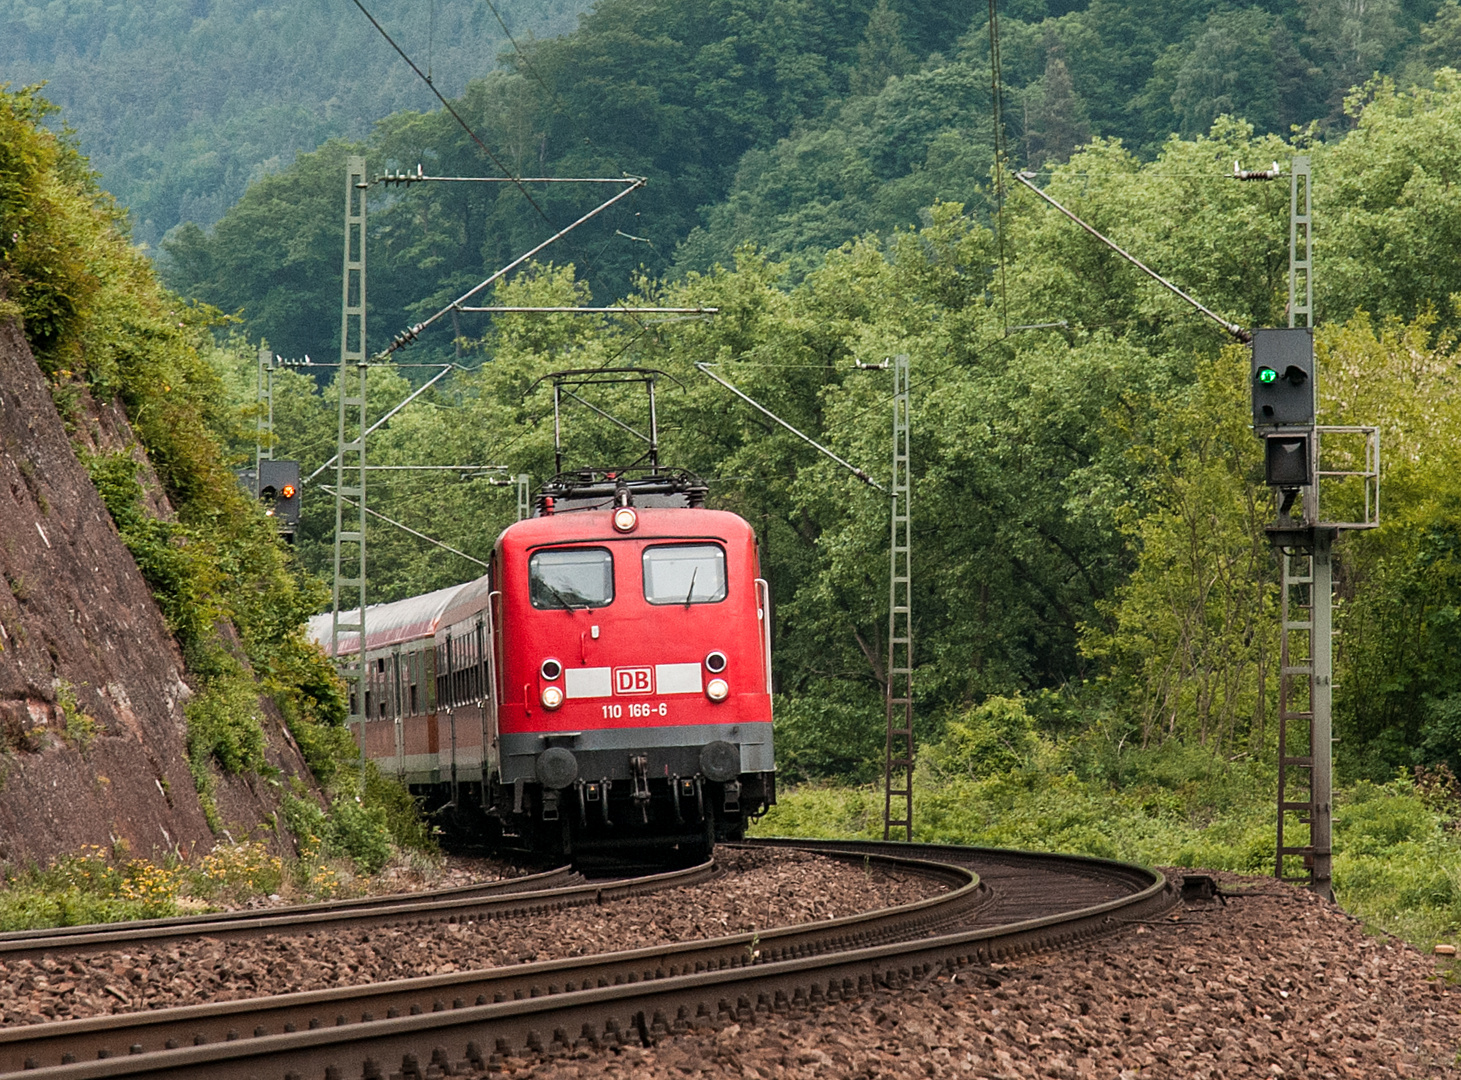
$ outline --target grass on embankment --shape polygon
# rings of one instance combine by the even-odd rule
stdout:
[[[248,907],[261,900],[303,903],[362,895],[380,886],[376,877],[382,870],[405,871],[431,880],[442,865],[435,847],[395,845],[385,809],[341,796],[328,816],[313,799],[286,796],[281,811],[297,841],[298,855],[285,858],[271,853],[268,845],[258,841],[220,843],[207,855],[186,860],[172,854],[160,861],[132,857],[122,842],[109,849],[94,844],[45,864],[0,865],[0,932],[157,918]]]
[[[1203,751],[1177,747],[1126,755],[1126,769],[1117,777],[1081,778],[1065,753],[1046,752],[1006,770],[982,776],[952,766],[946,744],[926,749],[915,780],[915,839],[922,842],[966,844],[1089,854],[1144,864],[1227,870],[1256,875],[1273,874],[1276,773],[1272,764],[1217,761]],[[1380,786],[1363,781],[1337,790],[1334,812],[1334,885],[1338,903],[1377,930],[1394,934],[1427,951],[1438,942],[1455,942],[1461,934],[1461,796],[1450,777],[1433,775],[1420,786],[1405,777]],[[782,790],[777,806],[752,830],[756,835],[881,839],[883,799],[879,786],[803,785]]]

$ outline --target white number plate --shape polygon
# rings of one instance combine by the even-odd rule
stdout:
[[[603,719],[621,719],[626,715],[631,718],[664,717],[668,715],[668,707],[666,702],[635,702],[626,704],[606,704],[601,706]]]

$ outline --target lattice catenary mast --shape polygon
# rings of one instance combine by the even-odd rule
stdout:
[[[1332,638],[1333,543],[1340,531],[1375,528],[1379,522],[1379,435],[1376,426],[1317,426],[1312,406],[1307,431],[1267,433],[1266,460],[1273,461],[1272,446],[1298,437],[1304,440],[1308,482],[1281,499],[1279,522],[1268,530],[1279,553],[1281,569],[1278,780],[1275,877],[1307,884],[1317,894],[1332,900]],[[1311,174],[1308,156],[1296,156],[1291,167],[1289,306],[1289,328],[1310,331],[1313,325],[1313,286],[1311,234]],[[1358,521],[1323,521],[1320,504],[1320,481],[1325,478],[1358,480],[1363,490]],[[1324,435],[1361,440],[1362,467],[1324,470],[1320,451]],[[1307,842],[1295,842],[1294,827],[1308,827]],[[1317,405],[1317,366],[1309,389]],[[1288,505],[1300,505],[1298,521],[1288,517]]]
[[[366,568],[366,396],[368,365],[366,346],[366,208],[367,182],[364,157],[352,156],[347,159],[346,176],[345,233],[342,288],[341,360],[338,379],[339,392],[335,497],[334,568],[332,596],[332,652],[348,691],[348,724],[358,724],[361,765],[365,761],[366,715],[365,672]],[[340,634],[356,633],[359,647],[347,658],[341,658]],[[342,621],[342,600],[348,605],[353,598],[355,611],[350,621]]]
[[[888,646],[886,676],[886,719],[884,840],[890,839],[894,828],[904,829],[906,841],[913,840],[913,789],[914,743],[912,726],[913,688],[913,656],[911,598],[911,558],[909,380],[909,356],[901,353],[893,358],[894,393],[893,397],[889,605]]]

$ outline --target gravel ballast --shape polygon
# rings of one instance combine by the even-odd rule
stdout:
[[[1268,880],[1219,875],[1224,888],[1244,890],[1226,903],[1194,903],[1169,916],[1067,952],[937,979],[796,1015],[670,1037],[648,1048],[628,1047],[543,1061],[507,1060],[498,1075],[530,1077],[632,1077],[642,1080],[694,1077],[787,1078],[970,1077],[1134,1080],[1151,1077],[1210,1079],[1460,1077],[1461,993],[1437,973],[1436,960],[1399,941],[1372,937],[1357,921],[1306,892]]]
[[[1196,901],[1091,944],[1008,964],[966,970],[852,1001],[657,1039],[650,1045],[584,1049],[551,1059],[506,1059],[489,1075],[540,1078],[634,1077],[638,1080],[680,1080],[685,1077],[792,1078],[1135,1078],[1461,1078],[1461,993],[1438,971],[1437,960],[1393,938],[1371,936],[1357,920],[1306,892],[1265,879],[1216,874],[1228,901]],[[726,874],[704,885],[549,915],[411,930],[321,934],[224,944],[205,940],[169,950],[0,965],[0,1003],[9,1024],[196,1003],[517,963],[824,919],[920,899],[942,888],[935,883],[797,852],[725,851]]]
[[[0,1006],[6,1026],[345,986],[598,953],[824,920],[912,902],[943,890],[942,883],[800,852],[726,850],[716,853],[723,874],[703,884],[545,914],[423,927],[311,933],[219,942],[204,938],[168,947],[0,963]]]

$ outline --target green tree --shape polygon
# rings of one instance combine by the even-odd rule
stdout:
[[[874,94],[882,90],[888,79],[905,75],[914,69],[917,60],[902,40],[902,18],[890,5],[889,0],[880,0],[869,16],[864,37],[857,50],[857,62],[850,75],[850,92],[856,96]]]
[[[1042,78],[1025,89],[1023,96],[1025,159],[1032,168],[1038,169],[1053,163],[1065,162],[1077,147],[1090,140],[1091,130],[1084,103],[1076,92],[1067,67],[1056,42],[1051,49]]]
[[[876,95],[845,101],[820,124],[810,125],[768,150],[751,150],[742,160],[728,199],[707,211],[705,226],[692,232],[675,255],[678,269],[704,269],[718,262],[730,266],[740,244],[753,243],[766,253],[786,258],[801,273],[817,264],[825,252],[859,235],[915,225],[925,208],[942,199],[982,208],[986,199],[981,181],[990,172],[992,156],[989,120],[975,106],[987,89],[988,71],[960,61],[934,65],[887,84]]]
[[[1331,91],[1328,102],[1331,120],[1338,121],[1343,111],[1344,97],[1351,87],[1364,82],[1394,59],[1397,48],[1406,36],[1399,19],[1400,7],[1398,0],[1299,0],[1311,50],[1324,68]]]
[[[1461,67],[1461,5],[1455,0],[1445,0],[1438,9],[1433,20],[1421,27],[1420,32],[1422,43],[1418,51],[1419,58],[1431,68],[1450,67]]]
[[[1316,300],[1324,320],[1341,321],[1357,310],[1409,319],[1433,307],[1447,324],[1456,317],[1445,298],[1461,290],[1461,188],[1457,182],[1457,164],[1461,159],[1461,76],[1444,70],[1436,74],[1434,88],[1414,87],[1401,92],[1387,80],[1375,81],[1349,102],[1356,129],[1316,158],[1315,213],[1327,226],[1315,232],[1315,258],[1323,268],[1316,278]]]
[[[1220,114],[1246,119],[1258,131],[1278,130],[1280,113],[1277,81],[1274,76],[1277,65],[1272,39],[1275,27],[1273,18],[1259,8],[1243,10],[1215,12],[1207,20],[1178,73],[1171,101],[1180,119],[1180,133],[1189,137],[1205,133]]]
[[[209,235],[192,222],[185,225],[165,243],[167,281],[192,296],[230,313],[240,313],[245,333],[254,338],[265,336],[277,343],[284,355],[299,358],[306,354],[323,363],[339,359],[339,287],[343,240],[344,160],[360,148],[343,142],[329,142],[316,151],[300,155],[289,169],[254,183]]]
[[[1339,584],[1336,716],[1342,737],[1338,750],[1345,771],[1383,781],[1397,769],[1445,761],[1461,766],[1461,732],[1455,724],[1461,689],[1454,658],[1461,645],[1461,563],[1457,563],[1461,498],[1455,480],[1461,449],[1456,422],[1461,393],[1456,376],[1456,340],[1451,332],[1436,334],[1434,318],[1374,320],[1362,314],[1322,332],[1315,345],[1325,378],[1321,386],[1321,422],[1378,424],[1383,451],[1385,508],[1379,529],[1348,537],[1342,547]],[[1358,490],[1332,492],[1335,515],[1357,516]],[[1338,441],[1330,467],[1356,467],[1357,447]]]
[[[353,9],[267,0],[253,4],[229,0],[165,0],[144,4],[3,0],[0,4],[0,69],[18,84],[46,81],[49,93],[80,132],[81,147],[104,177],[106,186],[130,211],[133,236],[153,247],[182,221],[211,225],[256,181],[331,138],[361,140],[378,117],[432,100],[428,92],[365,18]],[[508,43],[498,22],[484,5],[444,0],[427,5],[401,0],[375,0],[368,7],[448,95],[460,93],[469,80],[487,75]],[[567,32],[587,5],[580,0],[499,0],[497,7],[520,40]]]
[[[1144,461],[1145,498],[1131,504],[1133,510],[1145,503],[1146,513],[1129,515],[1123,523],[1139,553],[1134,573],[1101,606],[1105,618],[1083,627],[1082,649],[1089,657],[1103,661],[1143,747],[1182,737],[1230,754],[1242,750],[1262,751],[1266,735],[1264,683],[1272,675],[1277,654],[1275,566],[1263,525],[1270,510],[1270,493],[1256,481],[1261,448],[1244,423],[1247,351],[1236,347],[1198,365],[1193,393],[1155,400],[1154,441],[1137,452]]]

